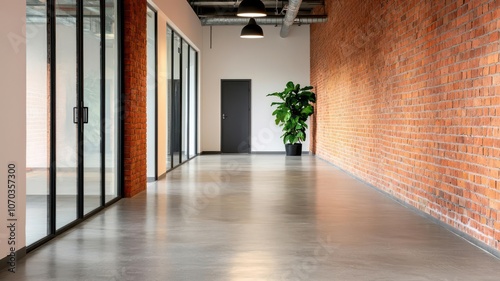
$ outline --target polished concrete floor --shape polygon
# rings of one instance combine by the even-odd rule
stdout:
[[[48,169],[38,169],[28,169],[26,177],[27,194],[26,197],[26,239],[27,245],[34,243],[48,235],[48,206],[49,202],[48,193]],[[59,229],[76,220],[77,216],[77,176],[76,169],[69,169],[65,171],[62,168],[56,175],[57,179],[56,186],[57,191],[56,200],[56,228]],[[84,171],[85,175],[84,180],[84,215],[100,207],[101,195],[101,175],[99,171],[94,168],[89,168]],[[109,202],[117,197],[116,186],[113,184],[116,172],[112,169],[108,169],[106,176],[105,202]]]
[[[165,179],[150,184],[147,191],[131,199],[124,199],[99,214],[28,255],[17,263],[17,273],[0,272],[0,280],[237,280],[386,280],[409,281],[431,280],[450,281],[469,280],[494,281],[500,280],[500,261],[429,220],[417,214],[314,156],[288,157],[281,155],[208,155],[198,157],[169,173]]]

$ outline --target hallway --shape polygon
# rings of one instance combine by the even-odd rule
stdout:
[[[0,280],[334,280],[378,280],[419,281],[498,280],[500,261],[438,225],[408,209],[322,160],[308,155],[297,158],[277,155],[208,155],[198,157],[167,174],[165,179],[149,184],[148,190],[131,199],[124,199],[33,252],[17,263],[17,272],[13,274],[3,271],[0,275]]]

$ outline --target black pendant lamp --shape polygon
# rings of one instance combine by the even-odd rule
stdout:
[[[243,0],[238,7],[237,16],[242,17],[264,17],[268,14],[266,14],[265,6],[261,0]]]
[[[264,36],[262,28],[258,25],[257,24],[254,18],[250,18],[249,23],[242,29],[240,37],[243,38],[263,38]]]

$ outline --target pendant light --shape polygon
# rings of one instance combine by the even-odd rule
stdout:
[[[240,37],[243,38],[263,38],[264,36],[262,28],[258,25],[257,24],[254,18],[250,18],[250,19],[247,25],[242,29]]]
[[[261,0],[243,0],[238,7],[237,16],[242,17],[263,17],[267,16],[265,8],[265,6]]]

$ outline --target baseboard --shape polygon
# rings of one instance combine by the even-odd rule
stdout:
[[[473,237],[466,233],[461,231],[454,227],[432,216],[405,202],[401,200],[395,200],[399,203],[426,218],[429,219],[439,225],[456,235],[482,250],[492,255],[498,259],[500,259],[500,251]],[[398,198],[393,198],[396,199]]]
[[[204,151],[199,154],[201,155],[214,155],[221,154],[221,151]]]
[[[259,154],[276,155],[284,155],[285,153],[285,151],[251,151],[250,154]],[[215,155],[224,154],[220,151],[204,151],[199,154],[201,155]],[[311,153],[308,151],[303,151],[302,154],[304,155],[308,155]],[[237,154],[236,152],[235,154]]]
[[[157,180],[155,177],[147,177],[147,182],[150,183],[148,182],[153,182]]]
[[[430,220],[436,224],[444,228],[454,234],[460,237],[473,245],[486,252],[500,259],[500,251],[497,250],[483,242],[456,228],[442,221],[406,202],[399,198],[398,198],[363,181],[365,183],[372,188],[401,205],[409,209],[418,215]],[[362,181],[360,178],[354,177],[358,180]],[[353,175],[349,173],[351,176]]]
[[[14,274],[17,266],[16,267],[17,261],[18,261],[26,256],[26,247],[20,248],[22,249],[17,250],[14,257],[8,256],[0,260],[0,270],[5,270],[11,271],[13,275]]]
[[[285,155],[285,151],[252,151],[251,154],[255,154],[272,155]],[[302,155],[308,155],[310,154],[309,151],[302,151]]]
[[[359,181],[383,195],[401,205],[404,207],[409,209],[418,215],[430,220],[436,224],[442,227],[465,240],[475,246],[500,260],[500,251],[494,248],[464,232],[444,222],[417,208],[387,192],[374,186],[348,171],[343,169],[320,157],[316,156],[318,158],[326,162]]]

